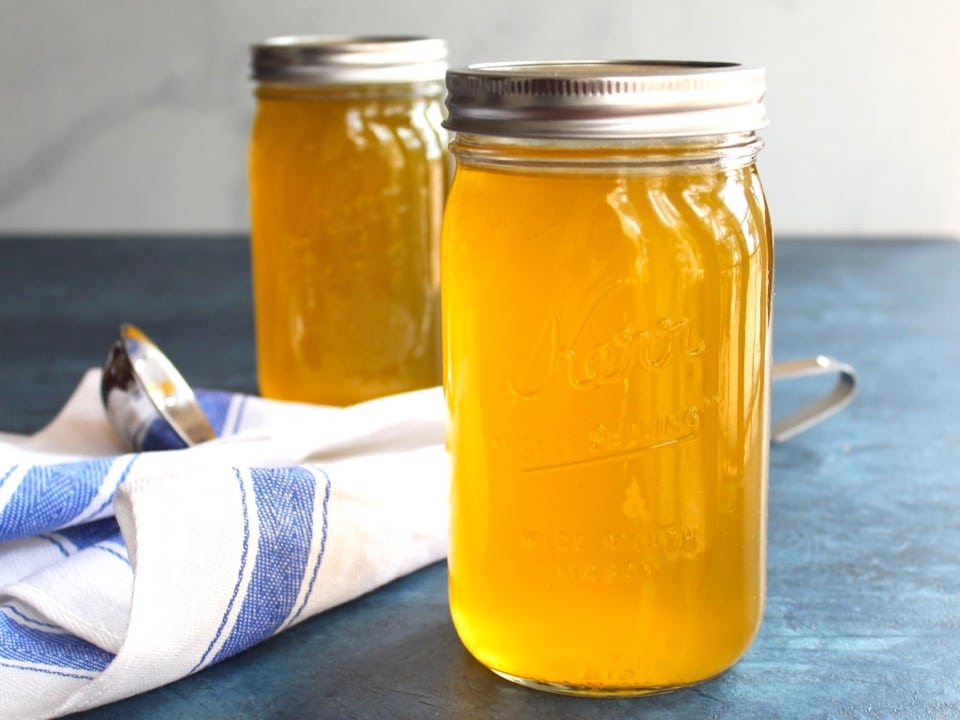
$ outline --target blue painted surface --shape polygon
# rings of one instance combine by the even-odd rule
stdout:
[[[445,565],[438,564],[309,621],[225,662],[165,688],[77,716],[87,720],[139,718],[449,718],[590,719],[960,718],[960,243],[840,242],[780,242],[777,252],[775,356],[779,360],[825,352],[857,365],[861,378],[860,396],[841,414],[771,452],[768,601],[761,633],[747,655],[729,672],[703,686],[665,696],[627,700],[590,700],[551,696],[508,685],[478,665],[460,646],[447,616]],[[120,322],[127,319],[148,329],[196,385],[250,391],[253,381],[247,242],[236,239],[99,240],[71,257],[73,241],[0,242],[0,337],[19,339],[0,354],[0,428],[51,416],[85,368],[100,362]],[[787,382],[774,389],[775,414],[793,406],[816,386]],[[105,273],[104,253],[121,267],[143,268],[148,280],[117,285]],[[155,276],[186,255],[196,259],[182,272]],[[60,311],[63,296],[83,297]],[[57,350],[57,359],[46,364],[36,359]],[[72,258],[49,268],[46,258]],[[42,372],[53,376],[35,393]],[[171,303],[157,302],[158,285]],[[212,333],[216,343],[197,345]]]

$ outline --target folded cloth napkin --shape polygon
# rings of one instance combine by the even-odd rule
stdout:
[[[97,706],[169,683],[233,655],[305,619],[445,556],[446,551],[448,468],[443,442],[443,401],[439,388],[392,396],[345,408],[313,406],[220,392],[196,393],[221,438],[192,448],[127,454],[108,426],[99,402],[99,370],[90,370],[54,421],[34,436],[0,435],[0,719],[15,720],[53,717]]]

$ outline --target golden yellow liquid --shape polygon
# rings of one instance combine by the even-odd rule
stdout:
[[[252,131],[249,158],[252,262],[259,387],[265,397],[341,405],[440,383],[439,296],[439,242],[448,163],[440,123],[439,91],[405,86],[294,89],[270,86],[258,89],[258,108]]]
[[[530,167],[495,168],[459,163],[446,209],[442,252],[444,381],[450,415],[448,440],[453,466],[449,604],[457,631],[468,650],[490,669],[515,680],[563,692],[610,694],[657,692],[701,681],[726,669],[744,653],[759,627],[764,598],[772,255],[772,240],[761,186],[752,161],[730,170],[713,163],[684,171],[540,170]]]

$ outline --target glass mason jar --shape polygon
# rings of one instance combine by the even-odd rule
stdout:
[[[766,125],[763,70],[728,64],[620,62],[479,65],[447,73],[448,120],[456,169],[445,212],[441,258],[444,383],[449,412],[448,442],[453,465],[448,597],[457,632],[470,653],[502,677],[540,689],[582,695],[624,695],[660,692],[700,682],[730,667],[746,650],[758,629],[764,604],[773,243],[769,218],[754,159],[762,145],[755,131]]]
[[[442,40],[429,38],[354,38],[292,37],[271,39],[251,49],[257,102],[249,149],[252,267],[259,388],[264,397],[344,405],[384,395],[440,384],[439,293],[439,238],[450,164],[441,119],[446,47]]]

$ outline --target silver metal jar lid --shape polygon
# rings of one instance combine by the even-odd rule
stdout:
[[[652,138],[720,134],[758,130],[768,124],[763,102],[766,90],[764,69],[731,63],[646,61],[560,61],[546,62],[481,64],[450,71],[446,74],[448,116],[443,126],[458,132],[524,138]]]
[[[442,80],[446,69],[447,48],[444,39],[414,36],[285,36],[272,38],[251,47],[253,79],[262,82],[309,84],[402,83],[437,81]]]

